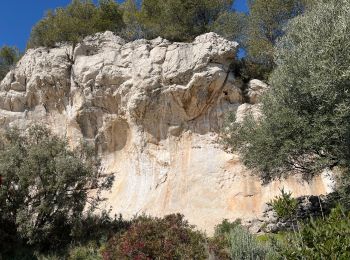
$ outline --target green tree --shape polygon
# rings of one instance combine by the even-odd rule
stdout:
[[[350,26],[350,2],[345,0],[324,1],[317,4],[303,15],[293,19],[287,27],[286,34],[277,45],[276,62],[277,66],[271,76],[271,90],[263,97],[261,107],[262,115],[257,123],[252,116],[248,116],[243,124],[231,123],[228,139],[229,145],[241,151],[245,164],[259,171],[264,178],[273,178],[292,171],[298,171],[304,173],[306,177],[310,177],[324,168],[338,166],[346,172],[349,167],[350,143],[350,91],[348,83],[350,79],[350,45],[347,37]]]
[[[73,223],[81,221],[84,210],[92,211],[101,199],[99,195],[102,190],[111,186],[111,177],[101,177],[98,169],[99,161],[94,155],[93,149],[83,145],[75,150],[68,149],[66,141],[62,140],[43,127],[33,126],[23,133],[16,129],[10,129],[2,139],[0,150],[0,172],[3,181],[0,187],[0,222],[8,225],[0,226],[0,230],[6,235],[12,237],[18,235],[25,242],[36,247],[58,247],[67,240],[71,234],[68,227]]]
[[[246,40],[245,45],[247,53],[246,64],[248,72],[254,77],[267,78],[267,76],[275,66],[274,59],[274,48],[279,38],[284,35],[285,30],[284,29],[288,21],[292,18],[298,15],[304,11],[306,4],[306,0],[249,0],[249,14],[246,34]]]
[[[65,8],[58,8],[53,11],[48,11],[44,18],[37,23],[33,28],[28,43],[28,48],[33,48],[41,46],[53,47],[58,43],[68,43],[75,47],[77,43],[81,41],[86,36],[97,32],[109,30],[116,32],[120,31],[124,25],[122,19],[122,13],[118,4],[112,0],[103,0],[99,1],[99,5],[95,6],[91,0],[74,0]]]
[[[125,26],[121,32],[121,36],[125,39],[130,41],[143,38],[146,38],[146,30],[145,26],[141,23],[141,16],[140,11],[138,8],[136,0],[126,0],[122,5],[121,7],[123,12],[123,19]]]
[[[244,40],[244,31],[246,26],[247,16],[245,14],[232,11],[228,10],[220,13],[214,22],[209,26],[209,30],[219,34],[229,40],[236,41],[240,42],[241,44]]]
[[[181,41],[189,41],[200,34],[207,32],[209,27],[217,18],[222,12],[230,10],[232,4],[232,0],[144,0],[142,2],[140,18],[142,23],[146,29],[147,37],[150,38],[160,36],[170,40]]]
[[[16,47],[4,46],[0,49],[0,81],[4,78],[10,69],[16,64],[19,59],[21,55],[19,51]]]

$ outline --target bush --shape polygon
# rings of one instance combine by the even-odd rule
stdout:
[[[39,249],[60,248],[71,241],[71,231],[73,224],[82,221],[84,210],[94,210],[100,199],[99,194],[101,190],[110,188],[112,179],[108,177],[101,177],[98,170],[99,160],[91,154],[91,150],[85,148],[70,150],[65,141],[54,135],[47,128],[36,125],[31,127],[26,132],[21,132],[17,129],[10,129],[1,140],[0,151],[0,171],[2,178],[2,183],[0,187],[0,223],[7,223],[6,226],[0,226],[1,232],[15,241],[21,241]],[[91,196],[91,191],[95,192],[96,196]]]
[[[15,47],[6,46],[2,46],[4,47],[0,48],[0,81],[5,77],[8,72],[12,69],[20,58],[21,55],[19,50]]]
[[[155,218],[144,216],[139,217],[133,220],[131,225],[127,231],[123,233],[119,233],[109,240],[103,252],[104,259],[108,260],[121,259],[206,259],[207,255],[207,251],[205,247],[206,240],[204,235],[197,231],[184,220],[182,215],[178,214],[167,215],[163,218]]]
[[[229,250],[230,248],[230,253],[231,259],[242,259],[246,260],[267,259],[271,259],[276,256],[275,252],[270,246],[259,243],[255,237],[247,231],[244,227],[240,226],[235,226],[230,232],[228,237],[230,244]]]
[[[258,259],[272,259],[277,256],[277,255],[273,248],[267,243],[261,243],[254,234],[250,234],[248,230],[240,224],[240,219],[233,222],[229,222],[228,220],[224,220],[222,223],[216,226],[215,231],[214,237],[209,239],[209,249],[212,256],[216,259],[224,260],[227,259],[242,259],[244,260],[249,259],[253,260]]]
[[[282,256],[287,259],[350,259],[350,215],[344,213],[344,210],[339,206],[332,210],[331,215],[324,220],[322,219],[311,220],[310,222],[302,226],[298,233],[291,234],[287,237],[283,247],[277,247],[281,255]]]
[[[99,252],[97,245],[91,244],[90,244],[86,246],[80,246],[72,247],[69,251],[68,256],[68,260],[102,260],[102,256]]]
[[[214,236],[211,238],[209,238],[209,250],[210,254],[221,260],[227,259],[231,259],[229,248],[230,248],[229,233],[230,235],[231,230],[240,225],[240,220],[237,220],[233,222],[231,222],[226,219],[225,219],[221,222],[223,223],[218,224],[215,228]]]
[[[290,192],[286,192],[282,187],[281,191],[281,195],[280,196],[276,196],[270,203],[273,209],[277,214],[278,217],[285,220],[293,220],[293,219],[296,215],[298,207],[298,203],[297,199],[293,198],[292,197],[292,193]]]
[[[190,41],[199,35],[208,31],[210,26],[218,17],[222,12],[229,11],[233,0],[150,0],[143,0],[142,2],[140,14],[140,23],[144,25],[147,32],[147,38],[153,38],[159,36],[163,37],[169,40],[180,41]]]

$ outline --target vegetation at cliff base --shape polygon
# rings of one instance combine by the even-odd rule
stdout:
[[[110,177],[101,177],[98,168],[98,161],[95,157],[93,150],[84,145],[74,150],[68,149],[66,141],[61,139],[54,135],[45,127],[34,125],[23,133],[14,128],[9,130],[1,136],[0,149],[0,172],[1,176],[0,195],[0,251],[5,252],[19,244],[24,244],[40,249],[60,248],[71,240],[71,228],[84,219],[83,212],[93,211],[101,199],[98,195],[101,190],[109,188],[112,180]],[[95,191],[92,197],[90,191]]]

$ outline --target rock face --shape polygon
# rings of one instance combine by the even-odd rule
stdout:
[[[254,218],[262,214],[265,203],[278,193],[280,188],[293,191],[294,195],[322,194],[328,191],[328,179],[322,175],[307,183],[296,176],[286,180],[272,182],[265,186],[242,165],[237,154],[227,154],[218,142],[218,134],[226,115],[231,112],[236,113],[241,117],[249,110],[256,110],[258,95],[268,86],[258,81],[251,82],[247,90],[229,69],[239,44],[224,39],[213,33],[201,35],[191,43],[175,43],[159,38],[149,41],[143,39],[128,43],[109,32],[89,36],[70,55],[70,46],[63,46],[52,49],[41,48],[28,50],[15,69],[8,73],[0,86],[0,127],[16,125],[23,128],[34,122],[47,124],[54,132],[66,137],[73,147],[83,138],[94,144],[103,158],[103,171],[115,174],[115,182],[111,191],[104,194],[108,199],[106,206],[127,217],[143,212],[159,216],[175,212],[182,212],[189,221],[210,232],[223,219]]]

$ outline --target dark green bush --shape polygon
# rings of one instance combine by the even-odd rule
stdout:
[[[31,127],[27,131],[21,132],[17,129],[11,129],[1,138],[0,153],[0,172],[3,180],[0,189],[0,223],[6,224],[0,226],[1,237],[21,243],[30,245],[35,248],[48,250],[62,247],[72,241],[72,228],[75,223],[82,222],[84,218],[83,212],[87,209],[92,211],[101,199],[98,195],[100,191],[110,187],[112,179],[108,177],[101,178],[98,169],[99,162],[98,158],[90,154],[90,150],[85,148],[70,150],[67,145],[66,141],[52,134],[47,128],[36,125]],[[97,196],[90,196],[92,190],[96,192]],[[88,202],[90,206],[86,208]]]

